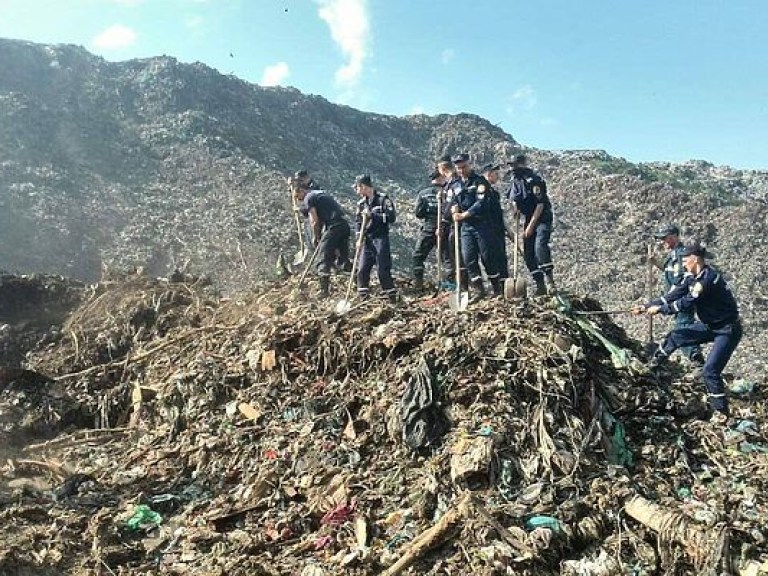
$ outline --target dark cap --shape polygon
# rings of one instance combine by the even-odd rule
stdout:
[[[714,258],[713,254],[707,251],[706,247],[701,244],[698,240],[691,240],[685,244],[683,248],[680,253],[681,257],[691,256],[695,256],[703,258]]]
[[[452,159],[450,155],[451,154],[445,154],[438,159],[437,164],[452,164]]]
[[[308,171],[303,169],[298,171],[294,173],[294,178],[299,179],[307,178],[308,176]]]
[[[654,234],[654,238],[661,240],[668,236],[675,235],[679,236],[679,228],[675,225],[669,224],[662,227],[656,232]]]
[[[527,157],[523,154],[516,154],[510,162],[510,164],[514,167],[516,167],[523,166],[527,164]]]
[[[429,178],[430,180],[434,180],[439,178],[440,176],[441,178],[441,174],[439,171],[435,170],[434,170],[430,173]]]
[[[451,159],[453,163],[459,163],[468,162],[469,160],[469,154],[465,153],[458,153],[460,154],[455,154]]]
[[[372,181],[370,175],[366,174],[362,174],[355,177],[355,185],[364,185],[369,187],[373,187]]]
[[[482,173],[486,173],[499,170],[501,165],[492,163],[487,163],[489,164],[484,165],[482,169]]]

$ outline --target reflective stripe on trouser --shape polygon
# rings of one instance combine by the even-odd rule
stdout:
[[[538,275],[543,274],[552,270],[554,266],[552,262],[551,253],[549,244],[551,233],[551,224],[539,222],[535,228],[534,233],[530,238],[523,238],[523,255],[526,266],[534,278]]]
[[[337,262],[342,265],[349,261],[349,246],[350,228],[346,220],[342,220],[327,227],[320,241],[319,253],[321,258],[317,265],[317,271],[322,276],[330,275],[333,265]]]
[[[696,321],[693,311],[687,311],[685,312],[680,312],[675,315],[675,329],[687,327]],[[697,345],[693,346],[681,346],[680,351],[689,359],[693,359],[691,358],[702,354],[701,347]]]
[[[423,279],[424,271],[424,263],[431,251],[435,248],[437,239],[434,232],[422,231],[417,241],[412,257],[412,268],[414,277]]]
[[[661,348],[665,354],[669,355],[679,348],[711,342],[713,343],[712,348],[706,360],[702,373],[709,395],[710,406],[715,410],[728,412],[728,402],[721,374],[742,337],[742,328],[739,322],[727,325],[716,330],[712,330],[701,322],[695,322],[684,327],[675,329],[668,334]]]
[[[379,237],[367,238],[361,252],[357,277],[358,292],[363,294],[368,292],[371,272],[374,265],[377,267],[377,273],[381,289],[385,293],[391,293],[396,291],[391,273],[391,254],[389,236]]]
[[[491,279],[498,278],[497,266],[489,249],[490,241],[489,234],[486,228],[473,226],[469,224],[463,223],[461,227],[461,255],[465,263],[471,283],[483,278],[480,268],[481,259],[487,275]]]

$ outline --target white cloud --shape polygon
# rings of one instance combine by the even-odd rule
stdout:
[[[200,31],[205,23],[205,19],[199,15],[190,15],[185,19],[184,24],[186,28],[192,31]]]
[[[265,67],[260,84],[266,86],[274,86],[283,84],[290,74],[289,65],[285,62],[279,62],[275,64]]]
[[[92,39],[91,43],[93,47],[102,50],[115,50],[127,47],[135,43],[137,35],[133,29],[129,27],[120,24],[116,24],[105,29]]]
[[[370,26],[366,0],[315,0],[319,6],[318,15],[328,26],[333,40],[341,50],[347,60],[346,64],[336,71],[335,78],[338,84],[346,87],[355,86],[363,71],[363,66],[368,54],[368,46]]]
[[[512,114],[519,113],[523,111],[529,111],[537,106],[537,96],[535,91],[531,85],[524,85],[513,93],[510,98],[507,107],[507,113]]]
[[[454,59],[455,53],[454,49],[449,48],[442,50],[441,56],[441,60],[443,64],[448,64]]]

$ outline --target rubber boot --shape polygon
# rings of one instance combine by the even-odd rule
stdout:
[[[319,298],[328,298],[330,294],[329,295],[330,276],[320,276],[319,281],[320,285],[320,289]]]
[[[415,281],[414,284],[414,290],[417,294],[421,294],[424,289],[424,285],[423,272],[414,274]]]
[[[397,304],[399,300],[397,292],[391,292],[387,295],[390,304]]]
[[[496,298],[502,296],[503,289],[502,288],[502,282],[500,278],[495,278],[490,280],[492,286],[493,294]]]
[[[472,290],[474,293],[468,303],[475,303],[481,300],[487,296],[484,284],[482,278],[471,282]]]
[[[536,284],[536,288],[533,296],[545,296],[547,293],[547,288],[543,276],[538,273],[534,278]]]

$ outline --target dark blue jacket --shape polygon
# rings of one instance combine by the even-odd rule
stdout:
[[[465,182],[460,176],[451,181],[449,193],[451,206],[458,206],[462,212],[467,212],[471,215],[461,222],[462,224],[477,225],[488,225],[487,194],[491,187],[484,177],[472,171]]]
[[[506,229],[503,210],[501,203],[501,198],[499,192],[492,186],[490,186],[489,190],[486,194],[488,213],[491,230],[502,238],[506,237]]]
[[[329,194],[322,190],[310,190],[304,198],[301,208],[302,214],[307,217],[311,209],[315,208],[319,221],[326,227],[344,220],[344,214],[343,210],[336,200]]]
[[[739,316],[736,302],[730,288],[721,274],[709,266],[705,266],[697,276],[686,275],[680,284],[673,287],[671,291],[662,297],[651,301],[646,306],[655,305],[660,307],[660,312],[667,315],[672,315],[680,312],[695,311],[700,321],[711,329],[715,330],[738,321]]]
[[[520,213],[524,215],[527,221],[531,218],[536,208],[540,204],[545,205],[538,222],[551,224],[553,219],[551,203],[548,197],[546,181],[531,169],[527,168],[514,168],[512,181],[507,196],[510,201],[514,202]]]
[[[421,230],[425,233],[429,233],[433,234],[437,228],[438,206],[438,194],[442,194],[442,186],[438,185],[433,185],[428,188],[423,189],[418,193],[415,211],[415,217],[423,221]]]
[[[682,252],[685,247],[681,241],[676,247],[671,250],[663,264],[663,278],[668,290],[682,281],[686,274],[683,262]]]
[[[396,213],[394,203],[387,195],[375,190],[369,202],[366,198],[361,198],[359,202],[356,217],[357,228],[359,232],[362,222],[363,214],[366,210],[370,210],[370,215],[366,229],[366,237],[373,238],[387,236],[389,232],[389,225],[396,221]]]

